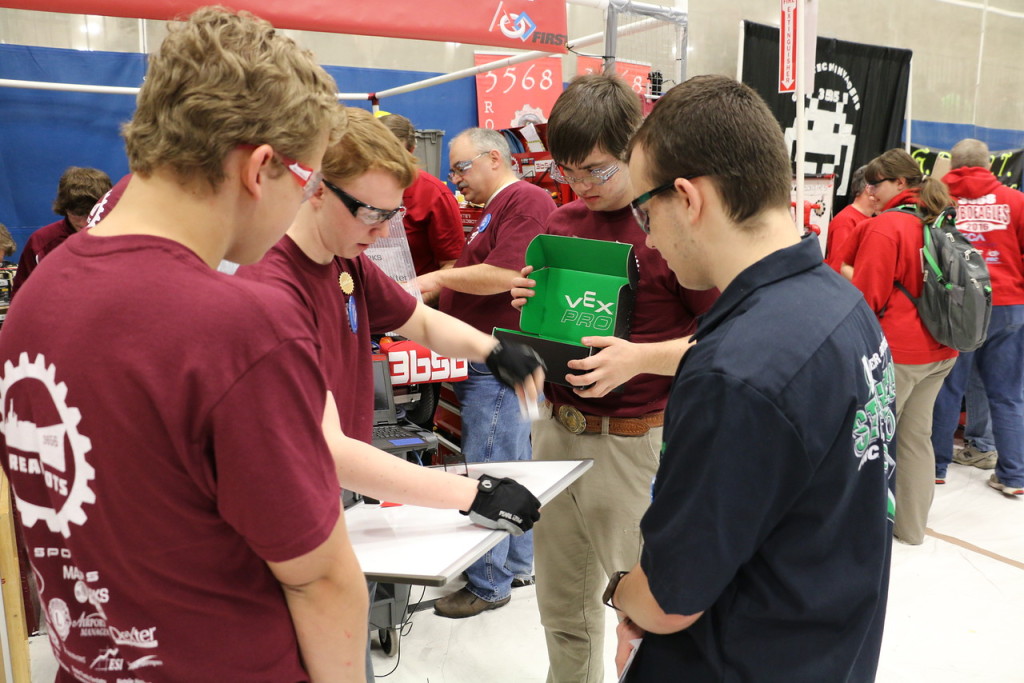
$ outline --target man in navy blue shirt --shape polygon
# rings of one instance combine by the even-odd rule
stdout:
[[[627,681],[873,681],[879,656],[887,595],[891,541],[895,377],[891,356],[877,321],[857,290],[823,263],[816,237],[800,238],[790,214],[790,162],[779,126],[762,100],[749,87],[724,77],[702,75],[672,89],[661,100],[631,142],[630,170],[637,218],[684,288],[719,288],[722,296],[699,323],[695,346],[685,356],[676,375],[666,411],[663,450],[650,508],[640,523],[645,545],[638,565],[613,577],[604,596],[623,615],[616,662],[620,670],[640,638]]]

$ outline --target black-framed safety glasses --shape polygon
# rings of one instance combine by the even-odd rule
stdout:
[[[400,219],[405,216],[406,210],[404,206],[400,206],[394,209],[382,209],[366,203],[352,196],[325,179],[323,181],[324,186],[334,193],[352,214],[357,219],[369,226],[388,221],[397,215]]]

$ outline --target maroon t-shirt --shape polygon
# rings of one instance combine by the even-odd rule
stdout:
[[[318,264],[307,257],[290,237],[286,235],[255,265],[238,268],[237,276],[265,282],[286,293],[294,306],[311,321],[316,330],[320,351],[320,364],[329,389],[333,392],[338,406],[342,429],[347,436],[367,442],[372,442],[373,410],[373,381],[370,334],[390,332],[406,323],[415,309],[418,300],[392,280],[364,254],[354,259],[336,258],[328,264]],[[348,272],[353,282],[352,294],[346,295],[338,284],[341,272]]]
[[[290,301],[273,288],[211,271],[195,254],[176,242],[149,236],[96,237],[85,231],[72,237],[41,264],[12,307],[0,339],[4,469],[12,481],[62,681],[307,681],[283,591],[265,562],[290,560],[314,550],[326,540],[339,519],[339,484],[320,427],[325,391],[312,330]]]
[[[59,246],[72,235],[77,232],[65,217],[58,221],[42,227],[31,234],[22,251],[15,276],[13,280],[11,296],[16,295],[27,279],[44,257]]]
[[[404,223],[416,275],[437,270],[441,262],[455,260],[460,256],[465,244],[465,239],[458,202],[445,184],[425,171],[419,170],[416,180],[403,192],[403,203],[407,210]]]
[[[638,261],[640,275],[628,339],[639,344],[676,339],[693,333],[696,328],[696,317],[707,311],[718,297],[718,290],[698,291],[682,288],[660,254],[645,245],[646,237],[636,222],[629,207],[609,212],[590,211],[582,200],[577,200],[561,207],[549,216],[546,233],[620,242],[632,244]],[[673,377],[649,374],[640,374],[628,381],[621,392],[614,392],[600,398],[581,398],[566,386],[547,383],[544,390],[547,398],[557,404],[569,404],[588,414],[615,417],[633,417],[664,409]]]
[[[464,267],[482,263],[519,272],[525,264],[525,251],[531,240],[543,231],[544,223],[556,206],[550,195],[541,188],[524,181],[518,181],[501,190],[486,206],[477,228],[454,267]],[[488,334],[492,333],[494,327],[519,330],[519,313],[511,306],[509,292],[503,292],[493,295],[472,295],[445,288],[440,292],[439,310],[462,320]]]

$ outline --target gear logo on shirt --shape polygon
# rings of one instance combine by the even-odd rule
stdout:
[[[21,353],[16,366],[10,361],[5,362],[0,386],[0,430],[6,439],[8,466],[16,488],[15,502],[25,527],[30,528],[40,521],[44,521],[51,532],[61,534],[66,538],[71,535],[71,524],[83,525],[88,520],[83,505],[97,501],[89,482],[95,478],[95,470],[84,458],[91,449],[91,440],[77,431],[81,416],[79,409],[67,405],[67,386],[56,381],[56,368],[47,364],[41,353],[30,363],[27,353]]]

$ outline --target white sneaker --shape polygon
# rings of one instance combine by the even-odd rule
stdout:
[[[959,464],[977,467],[988,470],[996,468],[999,453],[995,450],[989,451],[980,451],[972,445],[967,445],[962,448],[954,450],[953,457],[953,461]]]
[[[1017,496],[1024,495],[1024,487],[1016,487],[1007,485],[1002,483],[995,474],[992,474],[988,482],[989,486],[1001,492],[1006,495],[1013,495]]]

